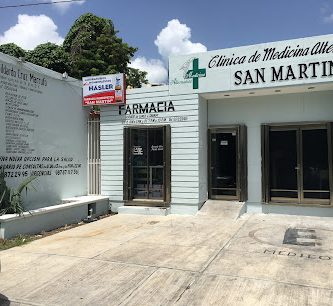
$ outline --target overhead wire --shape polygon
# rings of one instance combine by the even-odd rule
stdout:
[[[5,5],[0,6],[0,9],[16,8],[25,7],[35,6],[44,5],[60,4],[67,3],[76,2],[80,2],[83,0],[66,0],[62,1],[58,0],[58,1],[45,2],[29,3],[23,4]]]

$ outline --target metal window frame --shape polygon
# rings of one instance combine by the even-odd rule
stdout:
[[[123,146],[123,155],[124,159],[123,172],[123,198],[126,206],[141,206],[164,207],[169,207],[171,200],[171,125],[141,125],[139,126],[128,126],[124,127],[123,134],[124,143]],[[164,182],[163,199],[133,199],[132,188],[133,168],[131,164],[130,152],[132,135],[132,131],[140,129],[145,130],[153,129],[154,128],[163,128],[163,138],[164,154],[163,158],[164,170]]]
[[[100,117],[95,118],[89,118],[87,124],[87,130],[88,140],[87,138],[88,145],[87,149],[88,161],[87,173],[88,179],[88,195],[101,195],[101,160],[100,137]]]
[[[333,137],[332,133],[333,127],[333,123],[325,121],[318,121],[316,122],[302,122],[280,123],[266,123],[261,125],[261,156],[262,164],[261,168],[262,178],[262,203],[268,204],[302,206],[307,207],[311,206],[322,207],[333,207],[333,151],[332,153]],[[297,166],[299,169],[297,176],[298,181],[298,185],[297,189],[298,195],[297,199],[284,197],[272,199],[270,195],[271,190],[269,182],[270,182],[269,163],[269,132],[272,130],[296,130],[297,162]],[[303,176],[303,163],[302,140],[302,131],[309,129],[321,129],[325,128],[327,131],[328,159],[330,198],[329,200],[319,199],[304,199]]]

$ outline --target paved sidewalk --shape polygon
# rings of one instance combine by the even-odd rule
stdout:
[[[117,215],[41,239],[24,246],[0,252],[1,267],[0,280],[0,305],[183,305],[333,305],[333,219],[278,215],[244,215],[237,220],[239,208],[229,203],[210,202],[197,216],[153,216]]]

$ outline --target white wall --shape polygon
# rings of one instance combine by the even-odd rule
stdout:
[[[200,189],[199,194],[200,204],[203,204],[208,198],[208,140],[207,138],[208,134],[208,105],[206,100],[200,97],[199,106],[199,117],[200,143],[199,152],[200,156],[199,161],[199,175]]]
[[[29,63],[19,63],[17,59],[0,53],[0,166],[6,168],[5,172],[11,177],[6,179],[10,187],[16,187],[25,177],[36,174],[40,177],[34,183],[38,192],[30,192],[25,201],[26,208],[31,209],[58,204],[62,198],[83,195],[87,194],[87,112],[82,106],[82,87],[80,81],[70,78],[63,80],[61,74],[52,71]],[[32,171],[40,171],[36,173]]]
[[[197,211],[200,200],[199,199],[199,123],[198,116],[199,112],[198,95],[182,95],[170,97],[167,85],[153,88],[144,88],[127,91],[127,105],[132,105],[135,103],[142,103],[144,104],[154,102],[172,101],[175,108],[175,112],[163,112],[157,113],[158,120],[163,121],[157,124],[171,124],[171,210],[175,213],[192,213]],[[151,114],[137,115],[119,115],[119,111],[118,106],[107,106],[102,108],[101,115],[101,141],[102,185],[102,194],[109,196],[113,209],[117,209],[117,207],[123,205],[123,178],[123,155],[123,130],[124,126],[133,126],[143,124],[148,125],[152,125],[156,124],[150,121],[152,117]],[[173,117],[183,117],[183,121],[168,122]],[[138,123],[133,121],[144,117],[144,122]]]
[[[245,98],[231,98],[220,100],[212,100],[208,101],[208,125],[246,124],[248,133],[248,204],[255,204],[261,203],[261,135],[260,124],[265,123],[300,122],[309,121],[333,121],[333,91],[325,91],[323,92],[311,92],[295,94],[281,94],[257,97],[253,96]]]

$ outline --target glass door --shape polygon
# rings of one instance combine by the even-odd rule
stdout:
[[[216,132],[212,132],[210,136],[211,150],[211,164],[210,168],[211,172],[211,198],[230,198],[238,199],[237,180],[237,135],[236,131],[218,131]]]
[[[150,205],[146,201],[170,203],[170,126],[161,126],[159,127],[133,127],[124,129],[124,155],[125,159],[124,164],[124,199],[127,201],[133,201],[133,203],[128,205]],[[140,201],[145,202],[144,204],[140,204]],[[157,203],[156,205],[162,205]]]
[[[154,199],[163,200],[164,196],[164,144],[163,139],[164,137],[163,132],[163,128],[153,128],[148,130],[148,199]]]
[[[164,197],[164,155],[163,132],[163,128],[149,128],[141,129],[132,129],[131,137],[132,181],[132,199],[153,199],[162,200]]]
[[[314,199],[318,202],[329,203],[330,197],[329,169],[328,146],[328,137],[327,128],[320,127],[316,129],[301,128],[301,138],[302,178],[302,188],[301,200],[305,203],[310,203]]]
[[[131,194],[134,199],[148,199],[148,182],[149,180],[148,175],[149,171],[148,166],[148,134],[146,129],[133,129],[131,133],[131,163],[132,167],[131,172],[132,190]]]
[[[246,130],[245,126],[237,126],[233,127],[229,127],[213,129],[213,128],[209,130],[209,198],[214,199],[239,200],[243,202],[246,198],[247,173],[246,152]]]
[[[295,201],[299,202],[299,192],[298,185],[299,187],[298,168],[299,170],[298,161],[297,142],[298,134],[298,130],[296,129],[287,130],[279,129],[271,129],[269,132],[269,158],[270,162],[269,167],[270,178],[269,176],[270,194],[271,201],[280,201],[284,202]]]
[[[332,189],[332,158],[330,128],[330,124],[325,125],[315,124],[300,126],[266,126],[264,134],[266,134],[264,142],[265,151],[264,156],[264,189],[267,192],[266,201],[279,203],[288,202],[299,204],[330,204]]]

